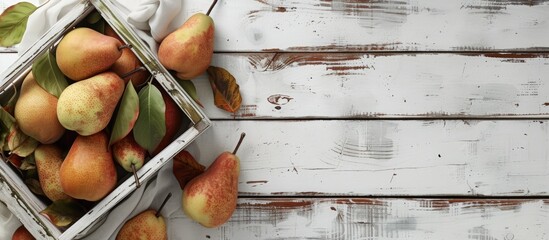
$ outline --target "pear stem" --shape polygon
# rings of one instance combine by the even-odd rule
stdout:
[[[171,191],[166,197],[161,205],[157,211],[155,215],[158,218],[160,215],[160,213],[163,208],[169,199],[170,199],[172,195]]]
[[[209,8],[206,14],[207,15],[209,16],[215,5],[217,4],[218,0],[214,0],[214,1]]]
[[[140,71],[146,71],[146,68],[142,66],[141,66],[139,67],[138,67],[134,69],[129,72],[124,74],[121,76],[119,76],[123,79],[136,73]]]
[[[130,44],[124,44],[126,45],[122,45],[118,47],[118,50],[121,50],[127,48],[132,48],[132,45]]]
[[[136,164],[131,164],[132,171],[135,179],[136,184],[136,188],[140,188],[141,184],[139,179],[137,175],[137,171],[135,165]]]
[[[234,155],[236,154],[243,140],[246,135],[244,132],[243,133],[242,132],[239,140],[235,148],[232,153]]]

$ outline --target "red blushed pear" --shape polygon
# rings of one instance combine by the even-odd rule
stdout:
[[[112,72],[104,72],[88,79],[77,82],[70,85],[61,93],[57,105],[57,117],[62,126],[67,129],[75,131],[84,136],[88,136],[101,131],[107,126],[111,119],[114,111],[124,91],[124,82],[119,76]]]
[[[20,226],[14,233],[12,236],[12,240],[35,240],[35,239],[30,233],[24,226]]]
[[[195,14],[176,30],[163,39],[159,47],[158,56],[160,61],[167,69],[175,71],[178,78],[183,79],[192,79],[205,72],[210,64],[213,55],[214,43],[214,21],[209,15],[213,7],[218,2],[215,0],[206,14],[200,13]]]
[[[128,47],[124,45],[118,40],[100,33],[92,29],[81,27],[72,30],[63,37],[56,49],[56,61],[60,69],[66,76],[75,81],[78,81],[89,78],[110,68],[122,54],[122,49]]]
[[[89,201],[96,201],[101,199],[113,190],[117,181],[117,174],[112,155],[108,147],[108,138],[106,132],[103,131],[89,136],[77,136],[62,164],[60,170],[60,179],[62,188],[65,193],[70,196],[77,199],[81,199]]]
[[[119,76],[123,76],[123,79],[126,83],[131,80],[133,85],[137,87],[143,84],[149,78],[150,74],[143,66],[143,65],[129,47],[121,50],[122,54],[111,67],[110,70],[119,75]],[[122,42],[123,41],[110,25],[105,25],[105,35],[112,37]],[[128,76],[125,75],[137,69],[142,69]]]
[[[183,190],[182,203],[182,207],[185,214],[202,225],[211,228],[219,226],[229,220],[236,208],[238,192],[238,182],[240,167],[240,159],[235,155],[245,135],[243,132],[238,143],[233,152],[224,152],[220,154],[207,170],[203,173],[190,181]]]
[[[170,192],[163,202],[158,210],[151,210],[153,209],[146,210],[135,216],[124,224],[120,230],[117,235],[116,240],[134,240],[138,239],[145,240],[168,240],[166,224],[164,218],[160,215],[160,211],[171,196]]]
[[[140,183],[136,173],[144,164],[147,151],[136,142],[132,134],[128,134],[128,135],[119,141],[113,144],[112,149],[114,158],[122,168],[128,172],[133,172],[136,182],[136,186],[140,188]]]
[[[179,107],[170,96],[166,93],[164,89],[155,82],[154,83],[161,92],[163,99],[165,103],[165,113],[166,131],[165,135],[160,142],[153,153],[151,153],[151,156],[155,156],[157,154],[173,141],[173,139],[176,135],[182,125],[184,113],[182,111]]]

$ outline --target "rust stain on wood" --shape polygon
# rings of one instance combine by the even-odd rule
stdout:
[[[341,54],[319,53],[312,53],[308,54],[304,53],[261,53],[259,54],[254,54],[248,55],[248,61],[251,66],[261,72],[272,71],[279,71],[288,68],[313,65],[323,66],[326,70],[326,75],[344,75],[363,74],[363,69],[370,69],[370,67],[361,63],[350,63],[353,61],[357,62],[364,57],[371,57],[368,55],[366,56],[362,54]]]
[[[314,203],[314,201],[304,200],[293,200],[289,199],[287,200],[276,200],[261,202],[253,202],[239,203],[238,206],[239,208],[262,209],[268,208],[277,209],[283,208],[284,209],[310,208]]]
[[[258,180],[256,181],[247,181],[246,184],[264,184],[269,182],[265,180]]]
[[[323,46],[302,46],[290,47],[285,50],[289,51],[299,52],[320,51],[329,51],[350,52],[373,51],[386,51],[397,50],[403,44],[400,42],[393,42],[391,43],[370,44],[360,45],[343,45],[335,43]],[[407,50],[413,50],[412,48]]]
[[[269,96],[267,99],[269,103],[279,106],[280,105],[284,105],[290,102],[293,98],[287,95],[279,94],[276,94]]]
[[[407,1],[395,0],[369,0],[365,1],[349,0],[309,0],[277,1],[255,0],[266,6],[259,10],[253,10],[248,13],[248,18],[252,21],[263,16],[268,13],[285,13],[290,11],[308,14],[306,13],[316,14],[328,11],[339,15],[343,18],[351,18],[359,20],[359,24],[363,27],[368,28],[375,28],[379,23],[392,24],[401,24],[407,21],[407,16],[411,14],[419,12],[419,7],[412,5]],[[430,12],[430,9],[425,10]]]
[[[470,208],[478,208],[479,206],[485,208],[490,207],[494,207],[499,209],[503,211],[517,210],[524,204],[530,201],[534,201],[536,200],[514,199],[452,199],[440,200],[436,200],[426,200],[422,202],[422,204],[435,210],[446,210],[456,205],[461,205],[460,207],[465,209]]]
[[[507,10],[508,6],[518,5],[529,6],[534,6],[542,4],[549,1],[547,0],[483,0],[481,1],[474,1],[470,4],[462,6],[463,9],[468,9],[473,11],[477,11],[477,13],[487,14],[500,14],[505,13],[505,10]]]

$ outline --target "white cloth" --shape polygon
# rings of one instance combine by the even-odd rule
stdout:
[[[161,212],[166,219],[170,239],[175,239],[182,236],[177,236],[177,231],[170,231],[170,218],[180,218],[183,214],[181,208],[181,196],[182,192],[177,181],[172,173],[172,163],[168,163],[165,167],[160,170],[156,179],[145,184],[110,212],[104,223],[84,239],[114,239],[118,231],[125,221],[145,210],[151,208],[157,209],[164,198],[170,191],[173,195]],[[127,21],[137,29],[140,37],[147,43],[153,52],[157,52],[158,43],[167,35],[183,23],[183,17],[181,16],[182,0],[111,0],[127,17]],[[22,40],[18,47],[21,53],[27,49],[49,29],[55,23],[71,10],[71,8],[82,0],[51,0],[34,12],[29,18],[26,31]]]

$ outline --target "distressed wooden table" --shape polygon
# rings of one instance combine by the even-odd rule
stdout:
[[[212,64],[226,68],[237,78],[243,97],[243,109],[232,115],[214,108],[209,84],[205,75],[193,80],[209,117],[213,119],[213,127],[196,141],[201,163],[208,166],[220,152],[233,147],[240,132],[245,131],[248,137],[239,151],[241,161],[240,196],[238,208],[229,222],[217,229],[206,229],[188,219],[182,214],[169,220],[170,230],[181,232],[181,239],[265,239],[549,239],[549,1],[543,0],[274,0],[222,0],[211,14],[216,21],[215,55]],[[187,15],[207,9],[209,1],[185,0],[183,4]],[[5,48],[0,60],[3,69],[17,56]]]

